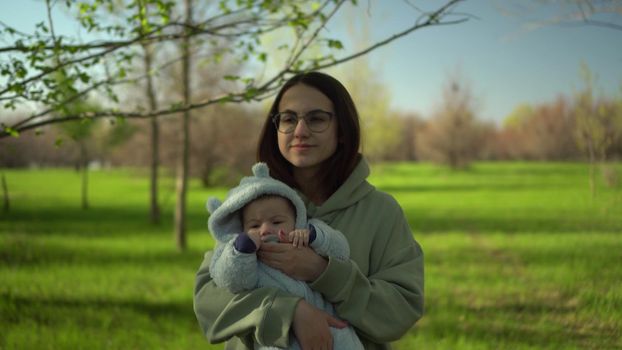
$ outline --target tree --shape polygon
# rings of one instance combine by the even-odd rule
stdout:
[[[573,139],[574,121],[570,104],[567,98],[560,96],[554,101],[536,106],[526,105],[520,105],[505,119],[503,127],[497,140],[498,147],[502,153],[513,158],[544,160],[568,160],[576,158],[577,152],[574,137]]]
[[[186,246],[186,232],[185,219],[186,199],[188,176],[189,146],[190,138],[190,132],[189,128],[190,120],[190,110],[185,110],[181,119],[181,133],[180,137],[181,147],[181,154],[178,159],[176,189],[177,197],[175,215],[175,236],[178,249],[184,250]],[[189,105],[191,97],[190,64],[191,66],[190,51],[190,36],[185,36],[182,42],[181,49],[183,53],[182,62],[182,69],[183,99],[184,105]],[[192,0],[185,0],[185,15],[187,28],[193,27],[192,11],[193,7]]]
[[[578,92],[575,98],[575,107],[574,111],[576,124],[575,135],[578,147],[586,154],[590,165],[589,180],[590,192],[593,198],[596,194],[596,182],[595,178],[597,163],[605,164],[607,154],[607,150],[614,142],[619,137],[622,132],[619,128],[620,122],[619,123],[620,116],[617,112],[617,108],[613,104],[610,109],[606,104],[601,101],[597,101],[594,92],[595,78],[587,65],[584,62],[581,66],[581,73],[584,84],[584,88]]]
[[[361,122],[362,138],[362,147],[366,156],[372,161],[378,161],[387,159],[394,153],[400,138],[400,122],[398,118],[390,109],[390,98],[388,90],[379,78],[377,72],[372,69],[368,59],[364,57],[350,64],[345,77],[344,82],[356,103]]]
[[[459,169],[466,168],[479,154],[483,147],[485,128],[476,118],[474,102],[470,87],[455,75],[447,81],[444,88],[442,102],[420,135],[418,145],[425,158],[448,166],[453,169]]]
[[[76,165],[76,169],[80,171],[81,175],[81,205],[82,209],[89,209],[88,194],[88,170],[90,158],[88,147],[88,145],[95,121],[86,119],[81,121],[72,121],[56,125],[62,130],[62,132],[78,145],[79,155]],[[86,103],[80,103],[76,104],[75,101],[72,105],[71,112],[74,112],[80,109],[85,109],[89,111],[93,111],[97,108]]]
[[[150,174],[150,221],[154,224],[160,223],[160,208],[158,200],[158,179],[159,157],[159,125],[158,120],[155,116],[150,118],[151,139],[150,146],[151,151]],[[157,98],[154,88],[152,65],[153,59],[153,46],[147,41],[143,41],[141,44],[143,55],[144,73],[146,78],[145,90],[145,94],[149,103],[149,111],[152,113],[158,110]],[[145,1],[137,1],[138,5],[138,18],[142,24],[138,26],[142,37],[151,30],[150,26],[146,21],[149,15],[150,4]]]

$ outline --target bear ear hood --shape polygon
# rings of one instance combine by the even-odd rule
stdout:
[[[222,202],[218,199],[215,197],[210,197],[207,202],[206,205],[206,207],[209,213],[212,214],[222,205]]]
[[[231,189],[223,202],[214,197],[209,198],[206,204],[207,209],[211,215],[208,220],[208,226],[211,233],[218,241],[223,242],[231,239],[231,234],[237,234],[243,232],[243,226],[241,220],[240,210],[249,203],[258,198],[267,195],[274,195],[284,197],[292,202],[296,213],[295,228],[306,228],[307,224],[307,215],[305,206],[298,194],[291,188],[282,182],[270,177],[267,164],[262,162],[254,164],[252,170],[253,176],[244,177],[238,186]]]
[[[269,169],[266,163],[260,162],[252,166],[252,173],[253,173],[255,177],[268,178],[270,177],[269,173]]]

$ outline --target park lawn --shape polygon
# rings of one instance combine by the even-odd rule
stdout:
[[[593,199],[588,188],[588,166],[576,163],[513,163],[477,163],[468,171],[454,172],[428,164],[375,164],[371,183],[395,196],[402,205],[416,237],[424,248],[426,267],[426,316],[395,345],[397,349],[612,349],[622,347],[622,187],[607,187],[601,182]],[[2,170],[8,181],[11,197],[11,212],[0,216],[0,349],[222,349],[222,345],[210,346],[202,336],[191,307],[194,276],[205,251],[214,245],[206,229],[205,199],[210,195],[224,196],[227,189],[203,189],[193,180],[188,199],[188,250],[178,253],[172,236],[173,180],[165,177],[160,186],[163,215],[161,227],[148,224],[148,180],[146,174],[132,170],[103,170],[90,172],[90,210],[80,210],[79,174],[67,169],[28,170]]]

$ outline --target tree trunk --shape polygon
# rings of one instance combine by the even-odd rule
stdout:
[[[82,169],[81,174],[82,181],[81,190],[81,206],[83,210],[89,209],[88,196],[88,164],[86,146],[84,142],[80,142],[80,151],[81,167]]]
[[[182,118],[181,133],[181,155],[178,159],[176,189],[177,197],[175,215],[175,235],[177,246],[179,250],[185,250],[186,246],[186,229],[185,224],[186,198],[188,175],[189,141],[189,131],[190,111],[185,111]],[[182,44],[183,56],[182,66],[183,92],[184,105],[189,105],[191,92],[190,77],[190,40],[187,35],[183,40]],[[186,12],[186,22],[189,28],[192,23],[192,0],[185,0]]]
[[[151,154],[150,177],[150,222],[157,225],[160,221],[160,210],[158,198],[158,179],[159,157],[159,125],[157,117],[151,117]],[[153,78],[151,74],[152,60],[152,48],[147,44],[143,44],[145,73],[147,77],[146,93],[149,103],[150,111],[154,111],[157,110],[157,102],[153,84]]]
[[[3,198],[3,212],[7,214],[10,210],[10,204],[9,193],[5,175],[3,172],[2,176],[2,180]]]
[[[589,170],[589,182],[591,197],[592,200],[594,200],[596,195],[596,188],[595,179],[596,165],[594,139],[590,137],[587,142],[588,146],[589,162],[590,163]]]

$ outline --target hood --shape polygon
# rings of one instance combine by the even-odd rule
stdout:
[[[317,206],[311,202],[307,202],[307,209],[309,217],[313,217],[323,220],[331,221],[332,214],[343,209],[351,206],[356,203],[376,189],[370,184],[366,180],[370,173],[369,165],[362,156],[359,162],[349,177],[339,189],[330,196],[328,200],[321,205]]]
[[[270,176],[268,166],[264,163],[257,163],[252,168],[253,176],[243,178],[238,186],[231,189],[223,202],[214,197],[209,198],[207,202],[207,209],[211,214],[208,220],[208,227],[213,236],[220,242],[226,242],[231,238],[229,234],[237,234],[243,232],[243,227],[239,211],[248,203],[264,195],[275,195],[283,197],[291,201],[295,209],[296,213],[295,228],[306,228],[307,220],[307,214],[305,206],[302,200],[292,188]]]

